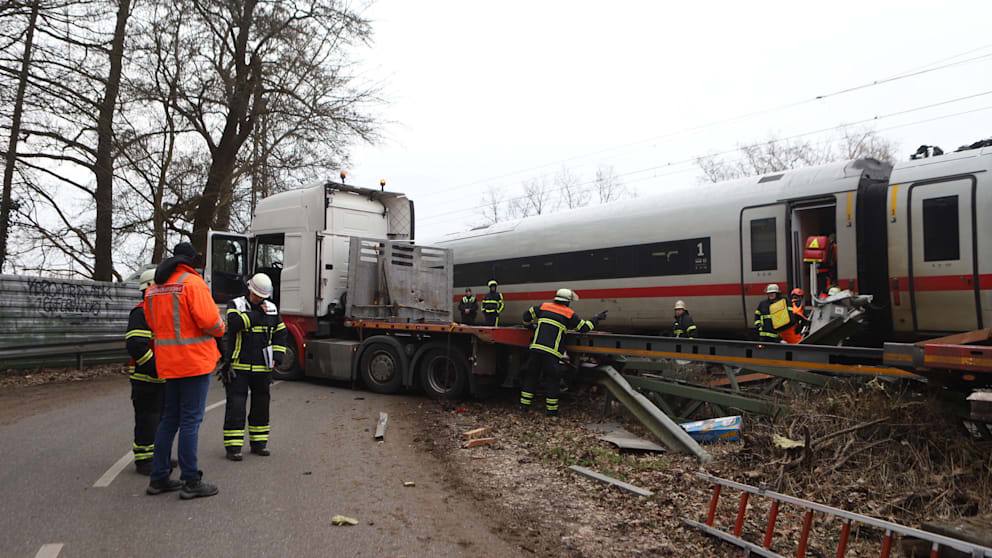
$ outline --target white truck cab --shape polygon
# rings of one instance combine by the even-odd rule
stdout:
[[[334,316],[342,312],[347,285],[350,238],[357,237],[390,240],[412,240],[414,232],[414,203],[402,194],[326,181],[310,187],[282,192],[263,199],[257,203],[248,235],[211,231],[208,236],[205,276],[217,303],[224,303],[245,293],[245,283],[252,273],[265,272],[273,280],[274,300],[282,315],[316,319]]]

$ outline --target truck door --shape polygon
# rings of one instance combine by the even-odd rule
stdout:
[[[246,284],[250,271],[248,255],[249,236],[222,232],[209,231],[204,276],[216,303],[225,304],[236,297],[244,295],[246,291]]]
[[[768,283],[778,283],[785,297],[788,283],[786,239],[786,209],[784,204],[767,205],[742,209],[740,224],[741,274],[742,304],[745,322],[748,328],[752,328],[754,311],[764,295],[764,289]]]
[[[975,177],[969,176],[915,183],[908,189],[910,216],[908,220],[909,234],[908,259],[910,263],[909,284],[913,313],[914,329],[921,332],[969,331],[982,327],[978,274],[975,250],[976,213],[974,209]]]

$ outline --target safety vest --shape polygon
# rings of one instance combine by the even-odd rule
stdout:
[[[799,343],[802,339],[801,331],[804,323],[807,319],[804,313],[804,308],[800,305],[791,305],[789,310],[793,316],[794,325],[791,326],[781,331],[781,338],[788,343],[793,344]]]
[[[191,267],[185,264],[179,264],[166,282],[153,285],[147,289],[145,297],[146,318],[155,341],[158,377],[168,379],[197,376],[211,373],[215,368],[220,357],[215,338],[223,336],[226,328],[207,286],[200,275]]]
[[[549,353],[559,358],[563,356],[561,345],[568,330],[573,330],[583,334],[594,329],[594,324],[590,321],[580,319],[570,307],[551,302],[547,302],[538,307],[531,307],[522,315],[525,323],[537,323],[530,349],[537,350]]]

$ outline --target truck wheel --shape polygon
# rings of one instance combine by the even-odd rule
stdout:
[[[453,348],[437,348],[426,351],[420,358],[418,363],[419,375],[424,392],[433,399],[458,399],[463,395],[468,385],[469,366],[467,360],[459,349]]]
[[[274,367],[272,371],[272,376],[274,380],[289,381],[303,378],[303,370],[300,366],[294,347],[287,347],[286,351],[283,356],[282,367]]]
[[[400,354],[393,345],[383,342],[373,342],[366,347],[362,354],[359,366],[359,373],[367,388],[375,393],[390,394],[399,392],[402,387],[403,375],[403,359],[405,355]]]

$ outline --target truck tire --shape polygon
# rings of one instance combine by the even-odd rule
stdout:
[[[446,347],[428,348],[418,359],[418,375],[424,392],[433,399],[452,400],[462,398],[469,384],[469,364],[462,351],[454,347]]]
[[[359,364],[359,375],[368,389],[376,393],[389,394],[397,393],[402,389],[403,373],[405,367],[405,354],[399,350],[391,343],[383,341],[375,341],[368,344],[363,350]]]
[[[295,345],[291,347],[287,347],[283,357],[283,363],[282,367],[274,367],[272,371],[272,377],[274,380],[287,381],[297,380],[302,378],[304,374],[295,350]]]

